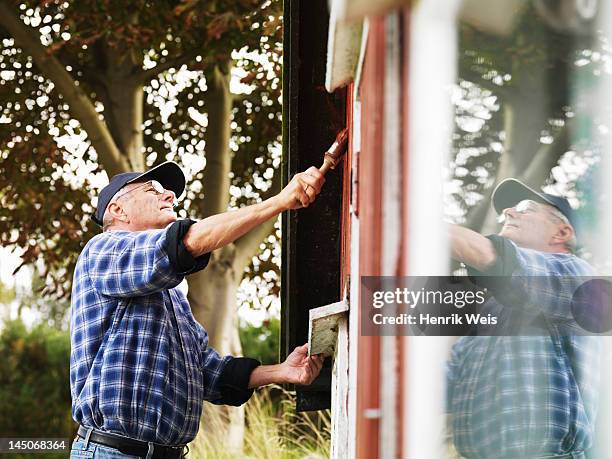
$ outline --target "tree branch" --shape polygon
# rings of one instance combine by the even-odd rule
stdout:
[[[530,186],[537,189],[545,182],[552,169],[567,150],[569,145],[569,132],[575,123],[574,119],[566,120],[566,124],[556,135],[553,143],[544,145],[540,147],[527,166],[520,174],[516,174],[518,179]],[[487,221],[494,213],[491,206],[491,194],[496,184],[509,177],[498,175],[493,186],[483,192],[483,198],[477,205],[470,209],[466,218],[466,226],[476,231],[481,232],[483,228],[490,226]]]
[[[221,69],[218,65],[207,76],[206,104],[208,116],[208,125],[206,129],[206,145],[205,149],[206,161],[206,166],[203,172],[203,182],[206,190],[205,195],[199,206],[200,213],[205,217],[226,211],[229,203],[229,195],[231,163],[231,158],[229,145],[231,134],[230,124],[231,120],[232,96],[229,89],[230,79],[229,68]]]
[[[235,242],[236,248],[236,255],[234,265],[235,272],[240,276],[242,276],[242,274],[253,258],[259,251],[260,244],[274,231],[274,225],[277,219],[276,217],[258,226],[248,233],[243,236]]]
[[[168,59],[152,68],[142,71],[135,75],[135,77],[140,83],[144,84],[161,73],[171,68],[179,68],[183,65],[189,63],[202,53],[202,49],[195,49],[173,59]]]
[[[476,204],[475,206],[468,210],[466,217],[465,226],[477,232],[481,232],[491,204],[491,197],[494,186],[483,191],[483,199]]]
[[[56,58],[61,62],[67,66],[69,65],[73,70],[73,74],[77,75],[81,72],[82,77],[77,79],[89,85],[94,91],[98,91],[104,87],[104,82],[101,76],[101,70],[96,67],[93,62],[90,67],[85,67],[73,56],[68,52],[67,52],[65,47],[61,47],[55,54]]]
[[[252,259],[258,252],[260,245],[268,235],[272,233],[276,219],[272,219],[255,228],[251,231],[235,241],[236,254],[234,266],[236,273],[242,273]],[[281,187],[281,171],[277,170],[272,179],[272,184],[266,192],[262,193],[260,197],[264,200],[278,193]]]
[[[91,142],[99,156],[104,168],[109,176],[128,170],[128,164],[115,144],[108,130],[96,111],[94,105],[81,87],[76,84],[72,77],[56,57],[48,53],[47,49],[40,43],[39,37],[32,28],[27,27],[5,2],[0,2],[0,24],[11,34],[17,45],[30,55],[41,72],[54,83],[58,90],[69,106],[71,114],[78,120],[86,131]]]
[[[521,180],[530,186],[535,187],[541,186],[548,177],[552,169],[558,162],[561,157],[569,148],[569,132],[572,128],[574,118],[565,121],[567,122],[558,133],[551,144],[545,144],[540,147],[527,167],[521,176]]]

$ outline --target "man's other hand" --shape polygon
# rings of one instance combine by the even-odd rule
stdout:
[[[296,174],[283,190],[276,196],[280,201],[282,208],[286,210],[292,210],[307,207],[314,201],[321,190],[321,188],[325,181],[323,174],[314,166],[303,172]]]
[[[298,347],[289,355],[285,361],[281,363],[282,371],[285,382],[293,384],[306,385],[310,385],[319,374],[321,370],[324,361],[324,357],[320,355],[308,356],[308,343]]]
[[[251,389],[273,383],[280,384],[288,383],[290,384],[309,385],[319,374],[323,364],[324,357],[320,355],[308,357],[308,344],[298,347],[289,355],[285,361],[279,364],[269,365],[261,365],[255,368],[250,375],[248,387]]]

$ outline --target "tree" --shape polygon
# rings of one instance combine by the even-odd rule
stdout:
[[[7,436],[22,437],[70,438],[75,434],[74,423],[71,418],[70,411],[69,370],[70,339],[67,332],[53,329],[40,323],[29,332],[20,320],[6,322],[0,334],[0,414],[0,432]],[[51,457],[65,457],[65,453]]]
[[[89,238],[99,231],[90,219],[92,198],[107,176],[131,170],[141,170],[170,159],[180,162],[188,176],[188,187],[179,216],[201,218],[263,198],[279,189],[280,177],[273,172],[279,162],[280,127],[281,7],[279,0],[193,0],[73,1],[35,0],[23,1],[0,0],[0,108],[0,233],[4,245],[22,247],[24,264],[43,262],[47,293],[62,297],[68,294],[76,257]],[[272,221],[213,254],[208,269],[189,278],[189,299],[197,319],[208,328],[211,345],[222,353],[240,353],[235,311],[236,289],[261,244],[274,243]],[[242,94],[231,92],[232,74],[241,75]],[[271,268],[270,263],[262,263],[249,273]]]
[[[487,233],[494,231],[495,216],[490,205],[490,195],[494,184],[508,177],[516,177],[536,188],[558,180],[553,174],[566,154],[573,148],[588,152],[590,138],[576,130],[576,112],[585,112],[570,95],[579,92],[595,71],[592,67],[580,69],[575,63],[585,51],[601,44],[601,39],[596,39],[591,20],[593,16],[586,18],[571,9],[581,3],[568,0],[553,2],[535,0],[518,13],[514,31],[507,36],[497,36],[467,24],[461,24],[459,37],[460,57],[458,74],[460,95],[456,99],[455,155],[452,163],[453,179],[457,181],[461,190],[453,195],[465,213],[466,224],[473,229]]]
[[[252,358],[255,358],[264,364],[275,364],[278,360],[280,332],[280,320],[274,317],[262,322],[261,326],[257,326],[247,323],[242,324],[239,330],[241,341],[243,347],[249,349],[249,353]]]

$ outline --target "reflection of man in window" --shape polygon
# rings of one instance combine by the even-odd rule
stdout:
[[[497,187],[492,198],[494,207],[504,218],[504,225],[499,234],[486,237],[463,227],[452,226],[450,230],[452,256],[467,265],[474,274],[509,276],[509,288],[520,292],[528,300],[513,308],[494,299],[488,301],[507,319],[523,314],[539,317],[542,330],[537,336],[467,336],[460,339],[453,348],[449,369],[449,404],[454,442],[458,451],[467,458],[584,458],[583,453],[592,447],[599,377],[599,338],[586,336],[564,336],[556,325],[572,321],[570,303],[558,291],[566,281],[594,274],[591,266],[573,254],[576,244],[572,210],[565,198],[537,192],[513,179],[507,179]],[[529,281],[536,276],[552,281],[553,289],[542,289],[542,282]]]

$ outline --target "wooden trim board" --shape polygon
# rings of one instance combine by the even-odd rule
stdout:
[[[338,302],[309,310],[309,326],[308,343],[309,355],[323,354],[326,357],[334,355],[338,333],[338,321],[347,314],[349,309],[348,302],[344,301]]]

